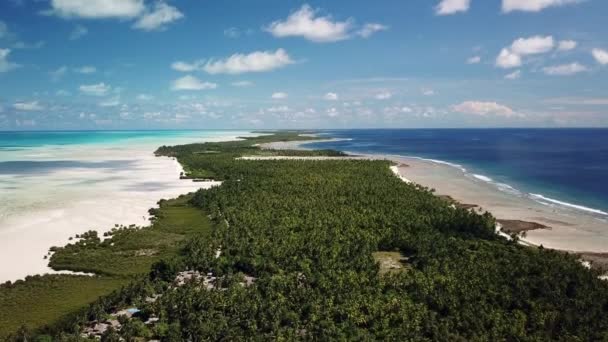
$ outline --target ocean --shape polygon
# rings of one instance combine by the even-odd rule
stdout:
[[[381,129],[337,130],[323,131],[322,135],[341,140],[332,142],[306,144],[307,147],[328,148],[359,153],[386,154],[418,157],[448,164],[465,170],[470,176],[494,184],[499,190],[527,196],[539,202],[583,211],[603,217],[608,216],[608,133],[608,129]]]
[[[0,283],[9,280],[21,279],[27,275],[51,272],[44,257],[51,246],[60,246],[68,243],[68,238],[91,229],[102,232],[111,229],[116,224],[128,224],[148,225],[148,209],[155,206],[158,199],[171,198],[211,185],[178,179],[182,167],[172,158],[155,157],[153,153],[160,145],[172,145],[196,142],[231,140],[250,133],[241,131],[64,131],[60,132],[0,132]]]

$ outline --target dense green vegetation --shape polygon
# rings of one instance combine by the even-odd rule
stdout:
[[[62,275],[41,276],[29,277],[24,281],[19,281],[9,285],[1,285],[0,290],[0,341],[8,333],[16,331],[23,325],[32,328],[37,328],[60,319],[66,315],[78,311],[88,304],[95,301],[99,296],[106,295],[128,283],[128,279],[109,277],[89,277]]]
[[[64,275],[54,275],[30,277],[25,280],[0,286],[0,340],[7,334],[15,331],[23,325],[31,329],[37,329],[46,325],[61,324],[72,321],[72,316],[90,303],[129,283],[139,275],[149,273],[152,264],[164,258],[171,258],[180,253],[184,241],[196,236],[206,238],[210,236],[211,224],[208,217],[201,210],[188,203],[192,196],[183,196],[172,200],[160,200],[158,209],[151,209],[153,223],[148,227],[118,227],[112,230],[111,235],[102,242],[96,231],[80,234],[78,241],[61,248],[53,248],[54,253],[50,260],[50,266],[56,270],[82,271],[99,275],[95,277]]]
[[[53,269],[87,272],[105,275],[115,275],[119,276],[148,273],[152,264],[164,258],[169,258],[177,253],[183,240],[194,235],[209,236],[210,232],[210,222],[203,212],[189,204],[190,196],[184,196],[173,200],[164,200],[159,202],[159,209],[152,209],[151,212],[156,218],[151,226],[146,228],[134,227],[122,227],[114,228],[110,233],[111,238],[102,241],[95,232],[83,234],[83,238],[62,248],[58,248],[51,258],[50,265]]]
[[[111,308],[137,305],[147,315],[161,318],[154,329],[145,328],[136,319],[117,334],[128,340],[153,336],[164,341],[239,340],[296,340],[527,341],[551,340],[574,341],[608,340],[608,285],[597,279],[598,273],[586,269],[572,256],[547,250],[524,247],[494,234],[495,219],[488,214],[481,215],[462,208],[455,209],[427,189],[402,182],[389,171],[389,162],[352,160],[332,161],[275,160],[269,161],[238,160],[237,157],[265,153],[253,145],[269,141],[297,139],[292,132],[236,142],[200,144],[160,148],[156,154],[176,157],[192,177],[211,177],[224,181],[221,187],[198,191],[188,202],[209,216],[213,224],[212,233],[206,236],[194,235],[186,237],[180,253],[157,262],[152,268],[149,278],[137,281],[123,290],[101,299],[71,322],[55,327],[65,334],[76,333],[78,326],[107,314]],[[175,275],[184,270],[195,270],[218,277],[215,289],[205,289],[199,280],[180,287],[172,285]],[[376,260],[387,256],[402,256],[405,268],[399,272],[386,272]],[[301,155],[336,155],[331,151],[290,152]],[[244,276],[256,278],[252,286],[243,286]],[[145,299],[155,295],[161,296],[153,304]]]

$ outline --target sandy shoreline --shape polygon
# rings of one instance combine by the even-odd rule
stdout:
[[[178,179],[183,167],[173,158],[157,157],[153,153],[161,144],[235,140],[237,135],[228,135],[219,137],[201,137],[194,140],[180,139],[139,144],[109,145],[98,145],[36,148],[16,156],[7,156],[16,160],[21,160],[29,157],[34,162],[46,165],[58,161],[70,165],[38,170],[29,174],[1,175],[0,180],[9,185],[0,196],[0,203],[9,200],[0,212],[0,283],[22,279],[28,275],[56,273],[47,266],[48,262],[44,257],[51,246],[64,246],[69,238],[88,230],[96,230],[102,233],[113,228],[115,224],[144,226],[149,224],[148,209],[156,207],[158,201],[220,184],[216,182],[196,182]]]
[[[601,259],[608,258],[608,222],[595,214],[546,202],[546,204],[540,203],[527,195],[506,189],[500,190],[496,184],[489,182],[481,177],[470,174],[459,168],[437,161],[424,160],[420,158],[389,155],[364,155],[350,152],[370,159],[387,159],[399,164],[392,168],[402,179],[435,189],[437,195],[448,196],[461,203],[470,205],[492,213],[502,223],[512,225],[512,230],[526,230],[526,235],[523,241],[532,245],[596,256],[596,263],[602,263]],[[288,142],[265,144],[263,148],[280,149],[307,149],[301,145],[312,142],[304,141],[301,142]]]

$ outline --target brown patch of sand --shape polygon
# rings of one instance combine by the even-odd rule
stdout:
[[[529,231],[540,229],[550,229],[552,228],[539,223],[519,220],[510,220],[500,219],[496,221],[498,221],[502,226],[502,231],[508,234],[514,233],[517,234],[524,232]]]
[[[436,195],[440,198],[441,198],[454,205],[458,208],[467,209],[471,209],[476,208],[479,206],[475,204],[470,204],[462,203],[456,200],[452,197],[448,195]]]

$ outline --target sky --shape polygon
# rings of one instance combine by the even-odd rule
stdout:
[[[0,130],[46,130],[327,128],[512,127],[608,127],[608,0],[327,0],[323,1],[261,0],[1,0],[0,5]]]

